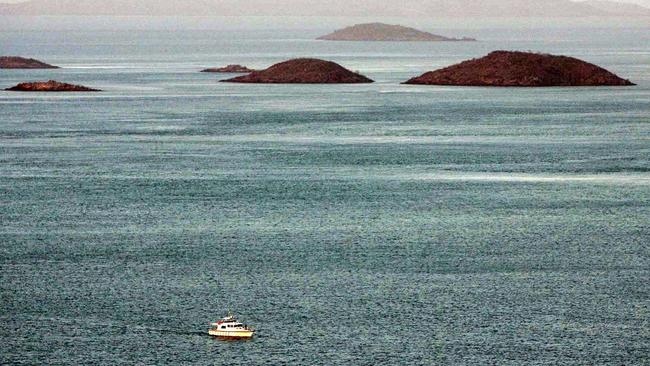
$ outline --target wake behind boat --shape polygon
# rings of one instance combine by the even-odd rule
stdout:
[[[245,324],[239,323],[234,315],[230,315],[210,324],[211,328],[208,330],[209,335],[224,339],[251,339],[256,332]]]

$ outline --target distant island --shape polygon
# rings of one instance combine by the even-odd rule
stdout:
[[[364,24],[358,24],[338,30],[330,34],[316,38],[319,40],[342,41],[385,41],[404,42],[408,41],[415,42],[434,42],[457,41],[476,41],[476,39],[470,38],[451,38],[422,31],[416,29],[398,25],[393,25],[382,23],[368,23]]]
[[[625,16],[646,17],[650,16],[650,10],[647,6],[643,6],[629,2],[624,2],[601,0],[588,0],[581,3],[585,5],[589,6],[597,10],[614,16]]]
[[[26,58],[15,56],[0,56],[0,69],[55,69],[59,68],[59,67],[48,64],[35,59],[30,58]]]
[[[272,83],[277,84],[281,83],[292,84],[298,83],[307,84],[338,84],[361,83],[372,83],[372,80],[364,76],[349,70],[333,62],[323,60],[308,58],[302,58],[285,61],[274,65],[264,70],[254,72],[247,75],[221,81],[223,82],[248,83]]]
[[[403,84],[439,85],[472,86],[523,87],[576,86],[629,86],[634,84],[600,67],[572,57],[525,52],[495,51],[482,58],[467,61],[439,70],[428,72],[418,77],[409,80]]]
[[[33,82],[21,83],[13,87],[4,90],[10,91],[31,92],[98,92],[102,90],[88,88],[88,87],[64,83],[59,82],[52,80],[44,82]]]
[[[224,67],[214,68],[210,68],[202,70],[201,72],[214,73],[250,73],[255,71],[257,70],[250,69],[247,67],[240,65],[236,64],[232,64]]]

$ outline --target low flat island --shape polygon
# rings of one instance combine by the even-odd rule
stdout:
[[[381,41],[404,42],[433,42],[476,41],[476,39],[466,37],[462,38],[454,38],[438,35],[399,25],[393,25],[382,23],[365,23],[344,28],[327,35],[319,37],[318,40],[341,41]]]
[[[212,73],[250,73],[256,71],[256,70],[248,68],[248,67],[237,64],[232,64],[224,67],[212,68],[208,68],[201,71],[201,72]]]
[[[71,84],[58,82],[59,81],[49,80],[51,81],[37,82],[31,82],[21,83],[13,87],[5,89],[7,91],[32,92],[98,92],[102,90]]]
[[[35,59],[16,56],[0,56],[0,69],[56,69],[60,67],[51,65]]]

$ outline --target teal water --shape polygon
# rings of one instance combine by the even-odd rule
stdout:
[[[310,41],[319,32],[277,31],[225,35],[202,32],[0,32],[0,54],[26,54],[66,67],[51,71],[0,71],[0,88],[28,80],[55,79],[105,89],[100,94],[0,94],[0,363],[42,364],[391,365],[474,364],[523,365],[650,365],[650,32],[646,30],[559,30],[527,32],[500,30],[458,32],[484,39],[478,44],[335,43]],[[503,48],[569,54],[601,65],[640,84],[631,88],[501,89],[406,86],[398,83],[428,70]],[[221,75],[197,73],[200,68],[234,62],[260,68],[296,55],[328,58],[376,79],[375,85],[238,85],[217,83]],[[259,336],[250,342],[221,342],[206,336],[207,324],[230,309],[259,330]]]

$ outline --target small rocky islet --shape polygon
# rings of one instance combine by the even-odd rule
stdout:
[[[58,69],[58,66],[51,65],[35,59],[16,56],[0,56],[0,69]]]
[[[13,87],[5,89],[7,91],[32,92],[98,92],[102,90],[90,88],[83,86],[59,82],[58,81],[50,80],[51,81],[35,82],[31,82],[21,83]]]
[[[208,68],[201,71],[201,72],[210,73],[250,73],[256,71],[256,70],[248,68],[248,67],[237,64],[232,64],[224,67],[212,68]]]
[[[517,87],[560,87],[583,86],[628,86],[635,85],[631,81],[621,78],[609,71],[596,65],[571,57],[527,52],[505,51],[495,51],[484,57],[467,61],[441,69],[429,72],[407,81],[403,84],[434,85],[466,86]]]
[[[246,75],[224,80],[221,82],[242,83],[259,83],[282,84],[343,84],[366,83],[372,83],[372,80],[362,75],[349,70],[334,62],[310,58],[299,58],[282,62],[274,65],[264,70],[256,71]]]
[[[367,23],[355,25],[338,30],[330,34],[319,37],[318,40],[339,41],[374,41],[397,42],[433,42],[476,41],[476,39],[467,37],[459,38],[454,38],[438,35],[399,25],[394,25],[382,23]]]

